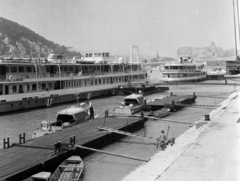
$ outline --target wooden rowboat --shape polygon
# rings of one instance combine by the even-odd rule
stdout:
[[[84,166],[83,163],[82,159],[78,156],[72,156],[70,157],[61,163],[55,171],[51,176],[49,180],[52,181],[80,181],[80,177],[83,171]]]

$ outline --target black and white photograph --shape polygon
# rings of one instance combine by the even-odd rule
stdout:
[[[0,0],[0,181],[240,181],[240,36],[239,0]]]

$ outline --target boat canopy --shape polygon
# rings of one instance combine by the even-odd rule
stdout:
[[[58,121],[65,122],[69,122],[71,123],[76,121],[79,120],[83,119],[86,115],[86,113],[85,109],[77,107],[70,107],[70,108],[63,110],[57,113],[57,123]]]
[[[130,95],[124,98],[126,99],[124,99],[125,105],[128,105],[133,104],[133,105],[137,104],[142,103],[144,98],[143,99],[143,95],[139,94],[132,94]]]

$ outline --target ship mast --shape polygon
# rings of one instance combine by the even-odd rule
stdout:
[[[233,0],[233,12],[234,22],[234,26],[235,40],[235,45],[236,57],[237,59],[238,54],[237,50],[237,46],[236,33],[236,26],[235,13],[235,6],[234,1],[236,0]]]

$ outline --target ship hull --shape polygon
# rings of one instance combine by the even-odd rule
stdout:
[[[110,89],[106,90],[102,90],[85,92],[84,92],[77,95],[75,94],[68,94],[64,95],[52,94],[51,96],[38,98],[39,97],[33,98],[35,97],[29,97],[28,99],[11,101],[5,102],[0,102],[0,113],[4,113],[9,112],[22,110],[34,108],[43,107],[49,107],[53,105],[69,102],[77,101],[77,99],[80,100],[86,100],[99,97],[114,95],[115,91],[114,89]]]

